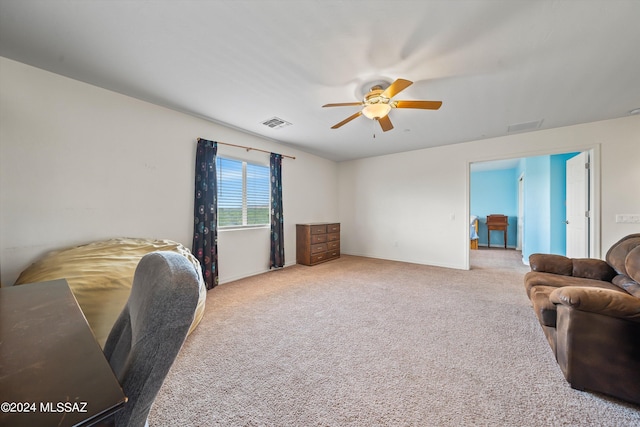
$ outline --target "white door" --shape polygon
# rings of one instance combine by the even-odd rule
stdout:
[[[589,257],[589,159],[587,151],[576,156],[566,161],[566,256],[574,258],[584,258]]]

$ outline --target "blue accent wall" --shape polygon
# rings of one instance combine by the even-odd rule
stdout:
[[[524,238],[523,257],[526,261],[531,253],[549,253],[550,247],[550,163],[549,156],[540,156],[525,158],[524,167],[525,178],[524,185]]]
[[[513,168],[500,170],[471,172],[470,179],[470,214],[479,217],[478,232],[480,245],[487,245],[488,241],[486,222],[487,215],[494,214],[502,214],[508,216],[509,225],[507,235],[507,246],[516,248],[517,239],[517,191],[517,170]],[[504,246],[504,236],[502,232],[492,231],[491,236],[491,247],[497,247]]]

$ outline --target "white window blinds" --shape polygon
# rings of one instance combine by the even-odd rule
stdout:
[[[268,225],[270,221],[269,215],[270,191],[270,174],[269,167],[225,158],[217,157],[216,161],[218,194],[218,227],[234,227]]]

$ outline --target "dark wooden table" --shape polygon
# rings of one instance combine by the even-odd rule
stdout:
[[[490,239],[491,231],[503,231],[504,237],[504,248],[507,249],[507,239],[508,219],[507,215],[493,214],[487,216],[487,223],[488,243],[488,247],[490,247]]]
[[[118,410],[125,404],[126,398],[66,281],[62,279],[54,281],[0,288],[0,405],[0,426],[83,426],[92,425]]]

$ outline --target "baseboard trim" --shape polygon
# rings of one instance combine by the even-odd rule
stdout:
[[[495,245],[490,247],[492,249],[504,249],[504,245],[500,246]],[[511,245],[507,245],[507,249],[512,249],[517,250],[517,246]],[[479,247],[489,248],[487,244],[478,244]]]
[[[227,278],[224,280],[219,282],[219,285],[232,282],[246,278],[251,277],[262,274],[276,271],[281,269],[274,270],[270,269],[266,269],[259,271],[253,272],[246,274],[235,276]],[[296,265],[296,263],[285,263],[285,266],[282,268],[287,268]]]

